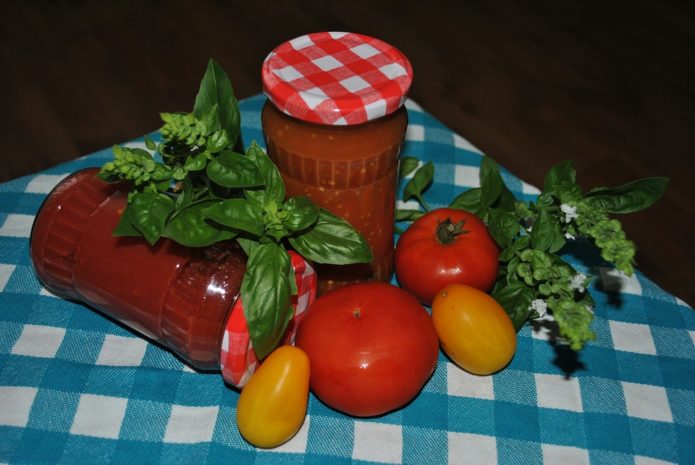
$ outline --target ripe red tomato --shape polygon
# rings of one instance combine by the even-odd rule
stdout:
[[[385,283],[362,283],[348,286],[332,291],[317,299],[298,328],[296,343],[310,358],[310,385],[312,392],[326,404],[342,412],[359,417],[380,415],[403,406],[416,396],[435,369],[438,356],[438,339],[430,316],[414,297],[401,289]]]
[[[399,284],[426,305],[431,305],[436,293],[447,285],[456,283],[469,285],[486,292],[492,288],[497,277],[499,248],[488,232],[486,226],[473,214],[462,210],[441,208],[429,212],[414,222],[400,237],[395,252],[395,269]]]

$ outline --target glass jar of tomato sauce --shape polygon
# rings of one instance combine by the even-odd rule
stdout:
[[[43,203],[35,218],[30,239],[30,254],[35,271],[46,289],[60,297],[84,302],[141,334],[164,345],[193,367],[202,370],[221,370],[226,381],[235,386],[242,386],[254,371],[258,363],[250,339],[240,296],[241,282],[246,269],[246,256],[235,242],[229,241],[202,248],[185,247],[167,239],[161,239],[152,247],[141,237],[114,236],[113,232],[119,222],[127,202],[128,185],[103,183],[96,175],[99,169],[93,168],[73,173],[56,186]],[[316,278],[310,266],[299,255],[291,254],[300,298],[294,297],[295,314],[283,342],[292,343],[298,322],[315,296]]]
[[[412,68],[407,58],[394,47],[375,38],[353,33],[327,32],[306,35],[284,43],[272,51],[265,60],[262,69],[263,87],[268,99],[262,111],[262,123],[268,153],[283,175],[288,196],[308,196],[318,205],[347,220],[365,237],[371,247],[374,259],[371,264],[339,266],[318,264],[319,294],[348,283],[372,280],[390,281],[393,270],[394,215],[399,152],[407,128],[408,118],[404,103],[413,78]]]

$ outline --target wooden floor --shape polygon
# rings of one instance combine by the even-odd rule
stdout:
[[[424,108],[526,181],[540,186],[545,171],[556,162],[573,159],[583,186],[616,185],[642,176],[671,176],[671,184],[663,200],[651,210],[622,219],[629,235],[638,245],[638,267],[663,287],[695,306],[695,202],[695,3],[566,1],[528,2],[406,1],[386,0],[369,2],[289,1],[226,2],[209,0],[166,2],[97,2],[75,1],[45,2],[4,2],[0,28],[0,160],[0,181],[21,176],[142,134],[159,126],[158,112],[189,109],[207,59],[214,56],[230,74],[239,98],[260,92],[259,68],[265,55],[277,44],[304,33],[322,30],[347,30],[373,35],[396,45],[411,58],[416,76],[411,95]]]

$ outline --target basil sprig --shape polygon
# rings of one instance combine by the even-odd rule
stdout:
[[[286,199],[285,187],[279,171],[259,145],[253,141],[243,154],[236,149],[240,131],[240,112],[230,81],[222,68],[210,59],[191,113],[162,113],[161,144],[146,139],[147,150],[114,146],[114,159],[103,166],[98,176],[107,181],[129,181],[132,186],[126,207],[113,234],[125,236],[142,236],[152,245],[164,237],[189,247],[204,247],[221,241],[236,240],[248,257],[247,269],[242,281],[241,296],[253,346],[259,358],[265,357],[279,342],[292,316],[290,297],[298,292],[288,251],[290,246],[306,258],[320,263],[341,264],[364,263],[372,260],[371,251],[363,237],[347,222],[316,206],[306,196]]]
[[[620,271],[628,275],[634,273],[635,244],[627,239],[618,220],[609,218],[609,214],[621,214],[635,212],[651,206],[661,197],[669,180],[663,177],[644,178],[613,188],[595,188],[584,194],[576,179],[576,173],[570,161],[560,163],[549,170],[545,177],[543,190],[534,202],[519,201],[505,185],[498,166],[492,159],[486,156],[482,159],[480,171],[480,187],[467,190],[454,198],[448,207],[466,210],[479,216],[486,224],[491,235],[501,248],[499,276],[491,294],[506,310],[518,330],[530,319],[538,318],[550,310],[558,324],[560,335],[575,351],[581,349],[585,343],[596,338],[591,326],[594,302],[587,290],[591,277],[578,272],[557,254],[568,241],[586,238],[598,248],[603,259],[611,263]],[[414,174],[403,190],[403,202],[413,197],[427,210],[427,204],[423,201],[424,191],[432,180],[433,174],[427,163],[421,166],[411,157],[404,157],[401,163],[401,173]],[[424,213],[419,210],[397,210],[396,220],[413,221]]]

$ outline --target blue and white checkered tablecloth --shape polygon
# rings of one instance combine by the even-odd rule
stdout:
[[[293,440],[274,450],[256,450],[241,438],[235,426],[236,392],[225,386],[220,375],[196,373],[169,353],[84,306],[56,298],[42,288],[33,271],[28,254],[28,238],[33,218],[46,194],[64,175],[86,166],[99,166],[112,155],[107,149],[37,174],[0,184],[0,464],[41,464],[45,463],[290,464],[405,463],[418,465],[452,463],[481,464],[695,464],[695,313],[687,304],[662,290],[639,272],[631,279],[619,275],[579,246],[566,257],[580,269],[601,277],[590,290],[597,303],[594,327],[598,338],[576,357],[551,343],[546,329],[527,326],[519,333],[517,354],[508,369],[489,377],[470,376],[441,356],[436,371],[419,396],[408,407],[375,419],[355,419],[333,411],[311,396],[305,424]],[[436,163],[436,179],[426,198],[433,207],[442,206],[463,190],[478,184],[479,151],[409,101],[410,124],[403,153]],[[261,141],[260,114],[263,96],[241,101],[244,142]],[[530,199],[539,191],[504,171],[503,176],[514,192]]]

